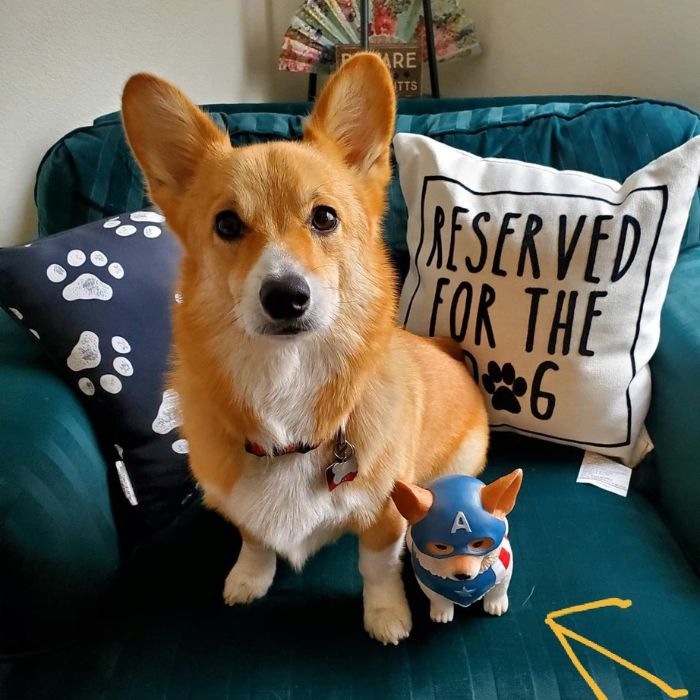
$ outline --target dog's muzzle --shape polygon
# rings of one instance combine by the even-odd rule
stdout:
[[[311,292],[308,282],[299,274],[286,274],[280,277],[270,276],[264,279],[261,285],[259,294],[260,302],[264,311],[273,321],[282,322],[295,322],[303,317],[310,305]]]

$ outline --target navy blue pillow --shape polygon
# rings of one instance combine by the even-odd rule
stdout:
[[[196,491],[188,470],[187,443],[177,433],[180,417],[175,393],[166,386],[171,337],[170,305],[178,301],[174,286],[180,254],[179,243],[164,225],[164,217],[156,211],[144,210],[92,223],[20,247],[0,249],[0,305],[37,338],[61,374],[82,399],[112,470],[113,498],[114,512],[122,533],[130,543],[141,540],[170,523]]]

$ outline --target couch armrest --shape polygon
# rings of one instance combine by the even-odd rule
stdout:
[[[44,643],[59,630],[64,638],[104,594],[118,567],[119,559],[116,533],[109,502],[106,467],[91,427],[78,400],[44,363],[37,343],[0,309],[0,650],[13,651]]]
[[[672,529],[696,569],[700,569],[700,441],[700,246],[682,252],[673,274],[662,314],[660,343],[651,363],[653,386],[651,408],[647,423],[648,429],[656,448],[656,457],[661,485],[661,498]]]

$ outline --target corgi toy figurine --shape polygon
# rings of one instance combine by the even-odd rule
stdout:
[[[499,616],[508,610],[508,589],[513,569],[513,557],[508,536],[507,516],[513,508],[522,482],[522,469],[517,470],[487,485],[472,476],[452,475],[434,480],[424,488],[398,480],[391,496],[399,512],[410,522],[406,538],[414,573],[421,588],[429,599],[431,620],[447,623],[453,619],[454,605],[467,607],[483,598],[485,612]]]

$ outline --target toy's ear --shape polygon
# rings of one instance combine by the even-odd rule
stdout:
[[[428,490],[424,488],[398,480],[397,479],[391,497],[400,513],[412,525],[423,519],[432,505],[433,501],[433,494]]]
[[[482,504],[485,510],[502,519],[511,512],[515,505],[517,495],[521,486],[523,474],[522,469],[517,469],[509,474],[498,479],[490,484],[486,485],[481,489],[480,496]]]

